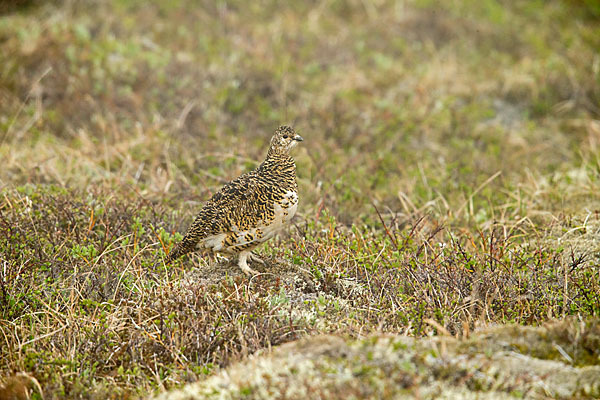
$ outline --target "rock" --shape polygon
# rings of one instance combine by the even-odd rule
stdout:
[[[476,332],[468,339],[458,339],[446,336],[419,338],[378,334],[357,341],[333,336],[317,336],[304,338],[255,355],[222,371],[218,374],[180,389],[158,395],[154,400],[234,399],[269,399],[273,398],[300,399],[394,398],[440,399],[571,398],[600,398],[600,320],[582,321],[572,318],[538,327],[511,325],[490,327]]]

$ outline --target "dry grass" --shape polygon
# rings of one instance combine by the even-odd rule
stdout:
[[[585,2],[550,1],[543,5],[467,1],[440,6],[427,2],[326,2],[310,4],[180,2],[143,4],[130,0],[103,0],[89,4],[73,1],[13,8],[0,18],[0,344],[0,372],[8,377],[22,372],[39,382],[46,397],[118,398],[139,396],[192,381],[257,350],[319,332],[358,336],[378,331],[423,335],[435,332],[457,335],[482,324],[512,322],[536,325],[549,319],[600,314],[600,213],[600,71],[597,9]],[[160,260],[207,197],[225,181],[253,167],[262,158],[269,135],[278,124],[293,122],[306,139],[296,154],[302,203],[293,227],[261,250],[269,265],[258,278],[247,280],[233,267],[195,256],[166,269]]]

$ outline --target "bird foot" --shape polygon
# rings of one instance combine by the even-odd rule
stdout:
[[[222,262],[222,261],[227,264],[229,264],[231,261],[231,259],[221,255],[221,254],[216,253],[214,256],[217,262]]]
[[[249,267],[247,263],[247,259],[250,258],[252,259],[252,253],[248,252],[241,252],[239,256],[238,261],[238,265],[245,274],[249,276],[260,274],[258,272]]]
[[[254,270],[248,266],[248,258],[252,261],[257,261],[260,263],[264,264],[264,261],[257,256],[253,254],[249,251],[245,251],[239,254],[238,261],[238,265],[246,275],[250,276],[259,274],[259,272]]]
[[[248,266],[245,267],[241,266],[240,267],[244,273],[248,276],[252,276],[260,274],[259,273],[259,272],[253,269]]]
[[[253,262],[257,262],[263,265],[266,265],[265,261],[262,258],[255,254],[251,252],[249,255],[249,260]]]

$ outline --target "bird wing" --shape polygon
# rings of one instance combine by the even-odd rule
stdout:
[[[204,215],[199,215],[210,228],[206,230],[206,234],[216,234],[240,230],[248,227],[252,227],[260,213],[261,204],[265,203],[265,199],[261,201],[261,192],[265,193],[264,187],[255,171],[242,175],[222,187],[206,204],[202,209],[207,209]]]
[[[210,236],[232,232],[239,232],[257,224],[261,218],[261,207],[265,208],[263,199],[261,203],[260,189],[261,187],[256,170],[242,175],[225,185],[207,201],[188,230],[183,239],[170,253],[168,259],[170,261],[195,249],[198,242]]]

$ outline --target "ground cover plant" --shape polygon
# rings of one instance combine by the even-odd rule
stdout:
[[[360,339],[373,332],[399,333],[417,337],[433,334],[462,336],[483,325],[513,323],[536,326],[551,319],[599,317],[600,301],[600,9],[591,1],[514,2],[490,0],[443,3],[424,1],[224,2],[101,0],[93,1],[19,2],[0,8],[0,286],[0,375],[29,387],[37,398],[136,398],[200,379],[257,351],[321,332]],[[263,157],[273,130],[282,123],[291,123],[305,140],[296,152],[301,206],[291,228],[258,250],[268,264],[251,280],[224,262],[195,254],[166,267],[161,259],[180,238],[204,200],[228,180],[256,166]]]

